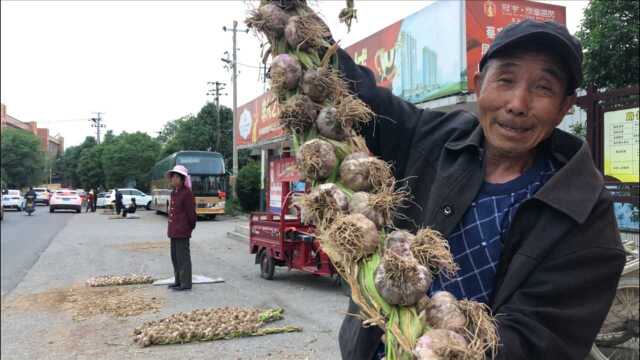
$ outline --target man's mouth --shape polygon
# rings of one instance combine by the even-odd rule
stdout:
[[[496,124],[500,127],[508,131],[518,133],[524,133],[532,129],[532,127],[529,127],[523,126],[507,123],[497,120],[496,119]]]

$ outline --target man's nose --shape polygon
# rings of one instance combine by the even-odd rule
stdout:
[[[529,92],[526,86],[519,86],[514,88],[507,106],[507,113],[511,114],[515,116],[527,116],[529,108]]]

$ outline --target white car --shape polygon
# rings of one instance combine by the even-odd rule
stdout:
[[[134,198],[136,203],[137,207],[145,207],[148,211],[151,205],[152,197],[136,189],[130,188],[119,188],[118,190],[122,193],[123,197],[123,204],[126,208],[131,203],[131,199]],[[111,205],[115,207],[115,190],[111,190],[105,194],[105,205]]]
[[[11,208],[15,209],[20,212],[24,206],[24,199],[21,194],[19,190],[7,190],[6,194],[2,195],[2,205],[4,209]]]
[[[103,208],[107,206],[107,197],[109,193],[107,192],[101,192],[97,194],[96,205],[97,208]]]
[[[35,203],[41,203],[47,205],[49,204],[50,193],[48,189],[46,188],[33,188],[34,192],[35,190],[36,196]]]
[[[73,210],[80,214],[82,206],[82,200],[79,193],[75,190],[65,189],[61,189],[55,191],[51,196],[49,203],[49,210],[52,214],[56,210]]]

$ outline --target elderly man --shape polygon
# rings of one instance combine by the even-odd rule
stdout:
[[[581,45],[564,27],[554,23],[525,21],[505,27],[480,61],[480,70],[473,78],[477,91],[478,116],[464,111],[445,113],[417,108],[376,85],[372,72],[356,65],[344,51],[339,51],[340,70],[352,84],[352,90],[375,111],[376,121],[363,130],[369,147],[374,154],[394,164],[396,178],[407,179],[416,205],[406,209],[407,219],[396,226],[414,231],[421,226],[429,226],[442,232],[448,239],[453,255],[460,268],[456,277],[438,276],[429,291],[447,290],[457,296],[487,303],[496,317],[500,339],[498,359],[584,359],[609,309],[625,259],[614,216],[611,196],[603,186],[603,177],[595,168],[587,143],[556,128],[576,100],[575,90],[581,81]],[[382,331],[376,327],[362,327],[358,317],[347,315],[341,328],[339,340],[343,358],[371,360],[383,356]],[[358,313],[358,307],[351,301],[348,314]]]

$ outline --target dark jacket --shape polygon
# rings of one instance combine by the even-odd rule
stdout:
[[[498,359],[584,359],[610,307],[625,260],[613,211],[611,194],[604,188],[603,177],[595,167],[587,144],[576,137],[557,129],[540,146],[539,151],[544,151],[560,165],[556,174],[531,198],[522,203],[513,218],[504,246],[503,254],[496,277],[496,285],[490,307],[497,320],[500,343]],[[483,132],[475,115],[462,111],[445,113],[419,108],[395,96],[387,89],[376,87],[372,71],[354,64],[345,51],[339,50],[339,66],[345,77],[351,81],[353,91],[377,113],[376,120],[363,129],[370,151],[393,164],[396,177],[408,181],[415,205],[404,210],[407,220],[396,223],[398,227],[413,231],[422,226],[430,226],[447,236],[460,221],[481,187],[484,177]],[[346,316],[338,338],[343,359],[372,359],[382,333],[378,327],[363,328],[356,317]],[[357,307],[351,301],[348,313],[358,313]]]
[[[122,206],[123,204],[123,197],[122,193],[118,190],[116,190],[115,197],[115,201],[116,205]]]
[[[185,186],[180,187],[182,188],[172,190],[171,197],[168,220],[168,238],[190,238],[192,231],[196,225],[196,219],[195,202],[191,190]]]

